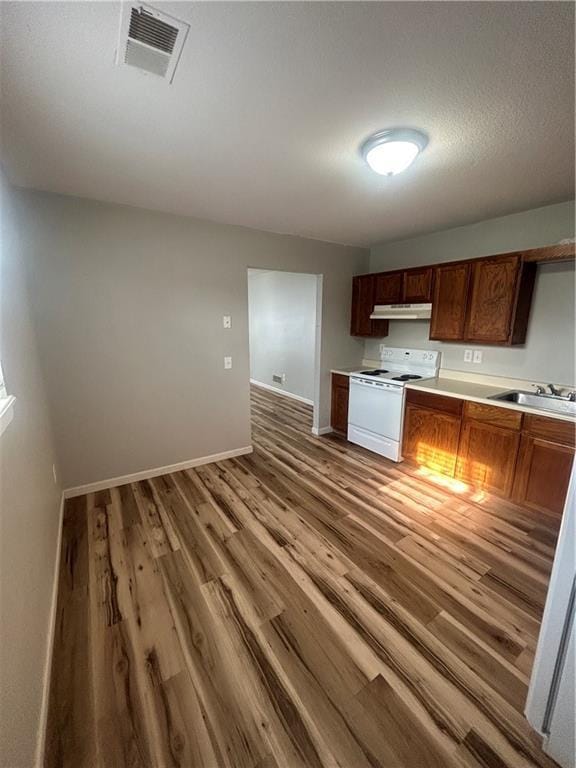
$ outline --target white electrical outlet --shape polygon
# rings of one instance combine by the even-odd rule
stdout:
[[[226,329],[230,329],[231,327],[231,316],[229,315],[224,315],[223,318],[223,328]]]
[[[232,367],[232,357],[230,356],[225,356],[224,359],[224,369],[231,369]]]
[[[385,344],[379,344],[379,351],[380,357],[382,357],[384,353],[386,346]]]
[[[464,362],[471,363],[472,361],[472,350],[468,349],[464,351]]]
[[[480,364],[482,363],[483,359],[483,354],[482,350],[474,350],[473,357],[473,363]]]

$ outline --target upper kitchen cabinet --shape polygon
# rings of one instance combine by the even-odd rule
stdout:
[[[351,325],[351,335],[355,336],[372,337],[384,337],[388,335],[388,320],[373,320],[369,317],[372,314],[375,303],[375,276],[371,274],[353,277],[353,283],[352,302]]]
[[[463,341],[474,344],[514,345],[525,343],[537,265],[541,262],[574,260],[574,247],[570,246],[554,246],[475,259],[449,262],[426,267],[411,268],[357,277],[354,283],[352,334],[362,336],[386,336],[387,332],[387,320],[370,321],[370,315],[374,304],[416,303],[432,303],[429,339],[441,341]],[[385,332],[380,324],[386,324]]]
[[[382,305],[400,303],[429,303],[432,299],[433,269],[429,267],[383,273],[374,275],[375,279],[375,304]]]
[[[402,302],[403,290],[403,272],[390,272],[390,273],[375,274],[375,292],[374,296],[375,300],[375,304],[384,305]]]
[[[526,336],[529,312],[534,284],[536,265],[532,263],[523,264],[519,254],[473,261],[471,287],[466,320],[465,341],[493,344],[514,344],[523,343]]]
[[[463,339],[466,325],[466,312],[468,300],[471,266],[469,262],[443,265],[435,268],[431,323],[430,328],[430,340],[454,341]]]
[[[433,276],[433,272],[432,268],[421,268],[408,270],[404,272],[404,279],[402,300],[406,303],[428,303],[432,301]]]

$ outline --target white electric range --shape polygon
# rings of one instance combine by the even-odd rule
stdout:
[[[400,348],[385,348],[381,356],[381,367],[374,369],[363,369],[350,374],[349,414],[348,419],[348,440],[397,462],[402,461],[401,446],[406,382],[435,378],[438,374],[441,354],[437,351],[404,349]]]

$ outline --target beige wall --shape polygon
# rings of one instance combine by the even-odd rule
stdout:
[[[247,269],[251,267],[323,274],[320,426],[329,424],[329,368],[361,362],[364,343],[349,336],[351,275],[368,269],[368,251],[126,207],[54,195],[21,191],[20,212],[26,224],[26,244],[42,359],[46,375],[65,487],[77,486],[250,445]],[[232,314],[232,330],[222,329],[222,314]],[[223,356],[233,356],[233,370],[223,369]]]
[[[526,344],[509,348],[473,345],[483,350],[483,365],[463,362],[464,350],[471,345],[429,341],[429,323],[425,321],[391,321],[389,334],[382,342],[391,346],[439,349],[442,353],[442,368],[571,385],[575,385],[575,276],[573,263],[539,266]],[[380,245],[371,248],[370,271],[374,272],[401,267],[468,258],[547,245],[574,236],[574,202],[567,202],[407,240]],[[366,341],[366,358],[378,360],[380,340]]]
[[[317,277],[313,275],[264,270],[249,270],[248,280],[250,361],[250,374],[252,379],[314,402],[315,386],[316,308]],[[272,379],[275,374],[285,376],[284,383],[278,383]]]
[[[0,765],[6,768],[30,768],[33,764],[38,733],[56,552],[60,489],[54,485],[51,466],[55,462],[50,423],[26,288],[19,235],[14,225],[12,191],[1,177],[0,279],[1,287],[0,314],[0,352],[8,391],[17,398],[13,420],[0,439]]]

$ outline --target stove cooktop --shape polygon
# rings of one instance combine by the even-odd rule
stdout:
[[[376,369],[372,370],[360,371],[360,374],[364,375],[377,376],[388,373],[388,370],[380,369]]]
[[[381,365],[387,367],[375,368],[366,368],[356,371],[352,375],[360,379],[378,381],[399,387],[403,387],[410,382],[432,378],[438,374],[440,353],[433,350],[417,350],[401,348],[385,347],[381,350]]]
[[[393,381],[407,382],[406,381],[422,379],[423,377],[420,375],[406,373],[402,374],[394,375],[394,372],[384,369],[375,369],[371,370],[358,371],[359,375],[378,377],[380,376],[385,377],[386,374],[392,374],[386,377]]]

